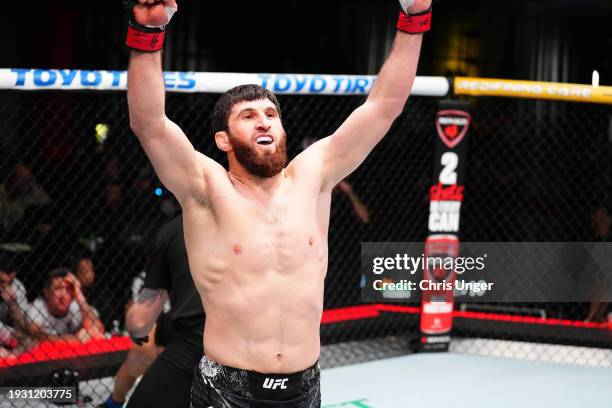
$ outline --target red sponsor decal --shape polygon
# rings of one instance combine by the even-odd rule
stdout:
[[[470,114],[464,111],[456,110],[444,110],[438,112],[436,118],[436,126],[439,136],[444,144],[450,148],[453,148],[459,144],[467,133],[471,119]]]
[[[442,334],[450,332],[452,328],[453,314],[453,302],[424,302],[422,307],[420,325],[421,332],[429,335]]]
[[[452,320],[454,292],[452,288],[454,284],[455,276],[454,270],[445,268],[442,264],[437,264],[429,265],[429,259],[425,266],[423,278],[435,288],[423,290],[423,297],[421,307],[421,313],[420,328],[422,333],[429,334],[441,334],[450,332],[452,325]],[[425,245],[425,256],[431,259],[437,255],[439,260],[449,257],[457,257],[459,253],[459,241],[457,236],[453,235],[432,235],[427,238]],[[437,288],[439,283],[440,289]]]
[[[464,186],[458,185],[457,184],[448,186],[445,187],[442,183],[438,183],[430,188],[430,201],[463,201],[463,194]]]

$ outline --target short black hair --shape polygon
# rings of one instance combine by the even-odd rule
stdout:
[[[76,272],[76,271],[81,260],[88,259],[92,261],[93,263],[93,254],[87,249],[81,249],[76,252],[70,259],[70,266],[72,271]]]
[[[237,104],[244,101],[252,101],[264,99],[269,99],[275,105],[280,118],[281,114],[280,105],[276,96],[270,91],[256,84],[248,84],[234,87],[226,92],[219,98],[214,107],[212,117],[212,129],[213,135],[218,132],[223,131],[228,131],[229,126],[228,121],[232,108]]]
[[[71,272],[66,268],[57,268],[52,270],[51,270],[47,276],[44,286],[45,290],[46,289],[50,288],[53,281],[54,280],[58,278],[64,278]]]

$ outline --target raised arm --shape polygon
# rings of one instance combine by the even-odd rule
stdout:
[[[174,0],[153,3],[145,0],[132,1],[130,5],[133,15],[128,31],[127,45],[132,49],[128,73],[128,102],[131,128],[138,138],[162,183],[182,202],[184,198],[196,186],[203,187],[202,171],[201,171],[203,155],[197,153],[188,139],[178,126],[166,117],[165,108],[165,91],[162,73],[161,49],[166,26],[177,7]]]
[[[331,189],[356,169],[388,131],[396,118],[401,114],[413,85],[419,58],[423,32],[429,28],[431,0],[401,0],[402,7],[408,14],[400,14],[397,33],[390,53],[379,73],[376,81],[365,103],[354,111],[333,135],[314,145],[313,154],[320,154],[322,158],[323,189]]]

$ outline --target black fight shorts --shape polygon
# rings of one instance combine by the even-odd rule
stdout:
[[[204,356],[201,360],[196,370],[191,391],[191,408],[198,408],[319,408],[321,404],[320,383],[320,371],[318,362],[310,368],[293,374],[266,374],[229,367],[209,360]]]

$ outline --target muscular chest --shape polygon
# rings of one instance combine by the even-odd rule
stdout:
[[[220,200],[216,207],[219,211],[217,222],[220,254],[231,263],[245,268],[281,272],[294,271],[320,257],[324,246],[324,239],[317,225],[317,202],[311,197],[306,197],[294,191],[284,190],[265,203],[251,197],[238,194],[234,195],[231,200]]]

